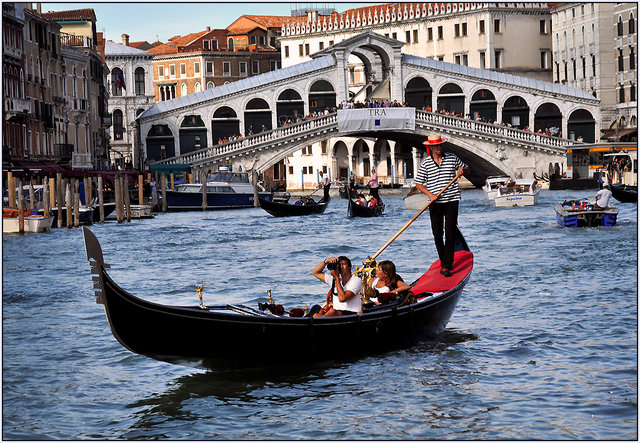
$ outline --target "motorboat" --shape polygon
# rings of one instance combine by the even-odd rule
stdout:
[[[482,188],[485,194],[486,198],[490,200],[494,200],[496,196],[500,195],[500,186],[506,183],[510,180],[510,176],[490,176],[486,178],[485,184]]]
[[[98,211],[98,222],[99,220],[99,208],[88,207],[84,206],[79,206],[78,211],[78,225],[91,225],[94,221],[94,213]],[[57,226],[58,208],[53,206],[50,210],[50,214],[54,217],[53,222],[53,226]],[[67,207],[65,206],[61,208],[62,210],[62,225],[66,227],[67,219]],[[44,215],[44,209],[38,209],[38,215]],[[72,220],[74,216],[74,207],[71,208],[72,214]]]
[[[609,206],[603,209],[599,208],[585,199],[579,200],[566,200],[559,204],[555,205],[556,220],[559,225],[565,227],[585,227],[608,226],[615,226],[617,221],[618,208],[614,206]]]
[[[34,211],[30,211],[26,210],[24,216],[23,232],[38,233],[50,231],[54,218],[53,216],[46,217],[39,215]],[[2,223],[3,233],[19,233],[19,213],[17,208],[9,208],[3,207],[3,214]]]
[[[506,185],[501,185],[499,189],[499,193],[494,199],[496,208],[497,207],[531,206],[536,204],[540,190],[535,179],[518,179],[514,181],[510,180]]]
[[[131,204],[130,207],[131,214],[131,218],[142,219],[146,219],[154,217],[152,205],[135,205]]]
[[[104,262],[102,249],[95,235],[88,228],[83,227],[86,252],[90,266],[97,304],[103,304],[108,324],[115,339],[132,352],[165,362],[210,368],[226,368],[297,364],[314,361],[323,361],[375,353],[404,346],[418,339],[436,336],[444,330],[470,278],[473,266],[473,255],[460,231],[456,230],[453,276],[445,277],[440,274],[440,260],[436,261],[410,285],[410,289],[381,305],[363,304],[363,312],[331,317],[313,317],[311,312],[299,307],[286,309],[271,302],[255,307],[239,304],[225,304],[206,306],[203,301],[202,286],[196,289],[200,302],[189,306],[173,306],[156,303],[139,298],[119,286],[107,273],[109,265]],[[343,340],[345,336],[366,338],[366,340]],[[246,287],[247,294],[252,293],[254,288]],[[135,287],[137,282],[128,282],[129,286]],[[225,294],[215,294],[216,298],[223,298]]]
[[[617,170],[608,175],[608,180],[613,197],[620,202],[625,203],[638,201],[637,192],[637,150],[630,150],[630,149],[610,154],[606,154],[604,158],[616,158],[619,160],[625,160],[627,166],[621,171]]]
[[[225,209],[254,207],[254,188],[249,181],[248,172],[238,172],[220,171],[209,176],[206,183],[206,209]],[[203,209],[202,183],[190,184],[184,183],[175,185],[175,190],[166,190],[167,210],[172,211],[180,211],[199,210]],[[274,193],[266,191],[259,185],[262,190],[258,192],[259,197],[271,202]]]

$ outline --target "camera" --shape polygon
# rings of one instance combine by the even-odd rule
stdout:
[[[327,264],[327,269],[331,271],[336,270],[338,266],[338,262],[330,262],[328,263]]]

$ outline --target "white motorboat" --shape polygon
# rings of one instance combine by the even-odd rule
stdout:
[[[500,195],[500,186],[510,180],[510,177],[506,176],[489,176],[486,180],[485,184],[482,188],[485,193],[486,198],[490,200],[494,200],[496,196]]]
[[[537,201],[540,189],[537,185],[537,181],[533,179],[518,179],[509,183],[509,186],[502,184],[499,189],[499,194],[494,199],[496,208],[497,207],[528,206],[535,205]]]
[[[154,216],[151,205],[130,205],[131,218],[139,218],[137,219],[146,218],[153,218]]]
[[[24,215],[24,232],[30,232],[37,233],[50,231],[54,218],[53,216],[44,217],[40,215]],[[2,221],[3,233],[19,233],[19,219],[17,210],[9,208],[3,208],[3,216]]]

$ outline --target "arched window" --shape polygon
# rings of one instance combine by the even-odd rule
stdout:
[[[135,94],[138,95],[144,95],[145,93],[145,72],[143,68],[142,67],[138,67],[135,71]]]
[[[617,25],[617,35],[619,36],[623,36],[623,24],[622,17],[619,17]]]
[[[214,83],[210,81],[210,82],[207,83],[207,89],[213,89],[214,87]]]
[[[121,110],[117,109],[113,111],[112,118],[113,127],[114,135],[114,140],[123,140],[123,114]]]
[[[196,82],[195,85],[195,92],[200,92],[201,90],[201,86],[200,82]]]
[[[186,96],[187,94],[187,87],[186,83],[183,83],[181,86],[181,96]]]
[[[144,111],[144,109],[140,108],[141,109],[137,109],[136,112],[136,118],[140,116]]]
[[[119,68],[115,67],[111,72],[112,96],[122,96],[122,92],[123,86],[126,88],[124,84],[124,80],[123,71]]]
[[[630,14],[629,23],[629,34],[635,34],[635,22],[633,13]]]
[[[563,46],[564,50],[567,50],[567,35],[566,30],[563,34],[563,41],[564,45]]]
[[[228,41],[228,50],[233,52],[234,46],[233,38],[229,38]]]

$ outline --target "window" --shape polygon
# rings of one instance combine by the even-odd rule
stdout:
[[[252,45],[256,45],[256,37],[257,36],[253,35],[249,37],[249,44]]]
[[[484,20],[480,20],[479,23],[479,34],[484,34],[485,32],[485,22]]]
[[[462,57],[462,63],[464,66],[468,66],[468,54],[463,54]]]
[[[502,68],[502,64],[501,60],[502,50],[497,50],[494,52],[495,60],[495,69],[500,69]]]
[[[629,21],[629,34],[633,35],[634,33],[635,35],[635,22],[633,14],[630,14]],[[632,98],[633,100],[633,97]]]
[[[438,39],[441,40],[444,38],[443,35],[443,26],[438,26],[438,30],[437,28],[438,34]]]
[[[289,58],[289,46],[285,46],[284,49],[284,54],[285,58]]]
[[[636,96],[636,89],[635,84],[631,84],[630,87],[630,101],[637,101]]]
[[[213,39],[212,41],[211,39],[211,46],[212,50],[218,50],[218,43],[217,39]]]
[[[436,58],[440,61],[444,61],[444,57],[445,56],[441,55]]]
[[[307,172],[307,168],[306,166],[302,168],[302,171],[303,175],[309,173]]]
[[[182,63],[180,65],[180,76],[182,77],[186,77],[186,64]]]
[[[621,49],[619,50],[618,63],[618,70],[620,71],[624,71],[624,61],[623,50]]]
[[[210,41],[208,40],[203,40],[203,50],[208,51],[206,50],[210,50]]]
[[[623,36],[623,24],[622,17],[619,17],[617,25],[617,35],[619,36]]]
[[[304,55],[303,48],[303,44],[299,44],[299,56],[303,57],[302,56]]]
[[[545,35],[548,33],[547,28],[547,21],[545,20],[540,20],[540,34]]]
[[[137,67],[134,73],[135,81],[135,94],[138,95],[144,95],[145,93],[145,73],[143,68],[141,67]]]
[[[592,69],[593,75],[595,78],[596,74],[596,56],[594,55],[592,55]]]
[[[392,38],[397,40],[397,33],[395,32],[392,33]]]
[[[586,78],[587,77],[586,70],[586,58],[584,57],[582,57],[582,78]]]
[[[486,69],[486,56],[484,51],[482,51],[479,53],[480,59],[480,68],[482,69]]]
[[[455,37],[460,37],[460,26],[459,24],[455,24],[454,27],[454,31]]]
[[[455,60],[455,64],[461,64],[461,55],[455,55],[454,58]]]
[[[577,80],[577,73],[576,60],[574,59],[572,60],[573,72],[573,79],[574,81]]]
[[[433,39],[433,28],[429,27],[427,30],[427,34],[428,41],[432,41]]]
[[[545,51],[540,51],[540,68],[543,69],[547,69],[547,52]]]
[[[161,65],[159,66],[158,67],[158,75],[160,79],[164,78],[164,67],[165,66]]]
[[[572,8],[572,18],[575,18],[576,17],[575,8]]]
[[[310,52],[310,47],[309,43],[306,43],[305,46],[305,55],[307,55],[308,56]]]
[[[293,166],[289,166],[289,174],[292,175],[293,175],[294,171],[294,170]]]
[[[467,23],[465,22],[464,24],[463,22],[461,26],[462,30],[462,36],[467,36]]]
[[[566,82],[568,79],[568,65],[565,61],[564,66],[564,80],[562,81]]]
[[[213,62],[206,62],[206,75],[213,75],[214,73],[214,67]]]
[[[196,74],[200,74],[200,64],[199,62],[195,62],[194,65],[194,73]]]
[[[252,74],[258,74],[260,73],[260,69],[259,62],[258,60],[252,60]]]
[[[223,62],[223,75],[225,76],[229,76],[231,75],[231,71],[230,66],[231,66],[230,62]]]
[[[195,85],[195,92],[200,92],[201,90],[201,86],[200,82],[196,82]]]
[[[259,36],[259,44],[263,46],[265,45],[265,36]]]
[[[114,135],[114,140],[123,140],[123,114],[121,110],[114,110],[112,114],[112,120]]]
[[[635,70],[635,57],[634,48],[632,47],[630,47],[630,64],[629,69],[631,70]]]
[[[329,42],[329,46],[332,46],[334,44],[334,40],[330,40]]]
[[[624,103],[625,101],[624,85],[620,84],[619,85],[620,89],[619,90],[619,103]]]
[[[405,37],[406,43],[411,43],[411,31],[405,31]]]
[[[313,146],[309,145],[303,148],[302,149],[302,155],[313,155],[313,152],[312,147]]]
[[[271,61],[270,62],[270,70],[273,71],[281,68],[281,61],[279,60],[273,60]]]
[[[213,89],[214,87],[214,83],[210,81],[210,82],[207,83],[207,89]]]
[[[172,79],[175,78],[175,65],[173,64],[172,63],[169,67],[170,78]]]
[[[239,75],[242,77],[246,77],[247,75],[247,63],[245,62],[240,62],[239,65]]]
[[[419,42],[418,35],[418,30],[416,29],[414,30],[413,31],[413,43],[417,43]]]
[[[112,92],[111,96],[122,96],[122,84],[120,79],[124,79],[123,75],[123,71],[119,68],[114,68],[112,71],[111,76]],[[126,84],[125,87],[126,90]],[[75,97],[75,92],[74,95]]]
[[[186,96],[187,94],[187,85],[184,83],[182,83],[181,88],[181,96]]]
[[[497,33],[501,33],[501,20],[499,19],[494,19],[494,32]]]
[[[556,62],[556,82],[560,82],[560,70],[559,63]]]

